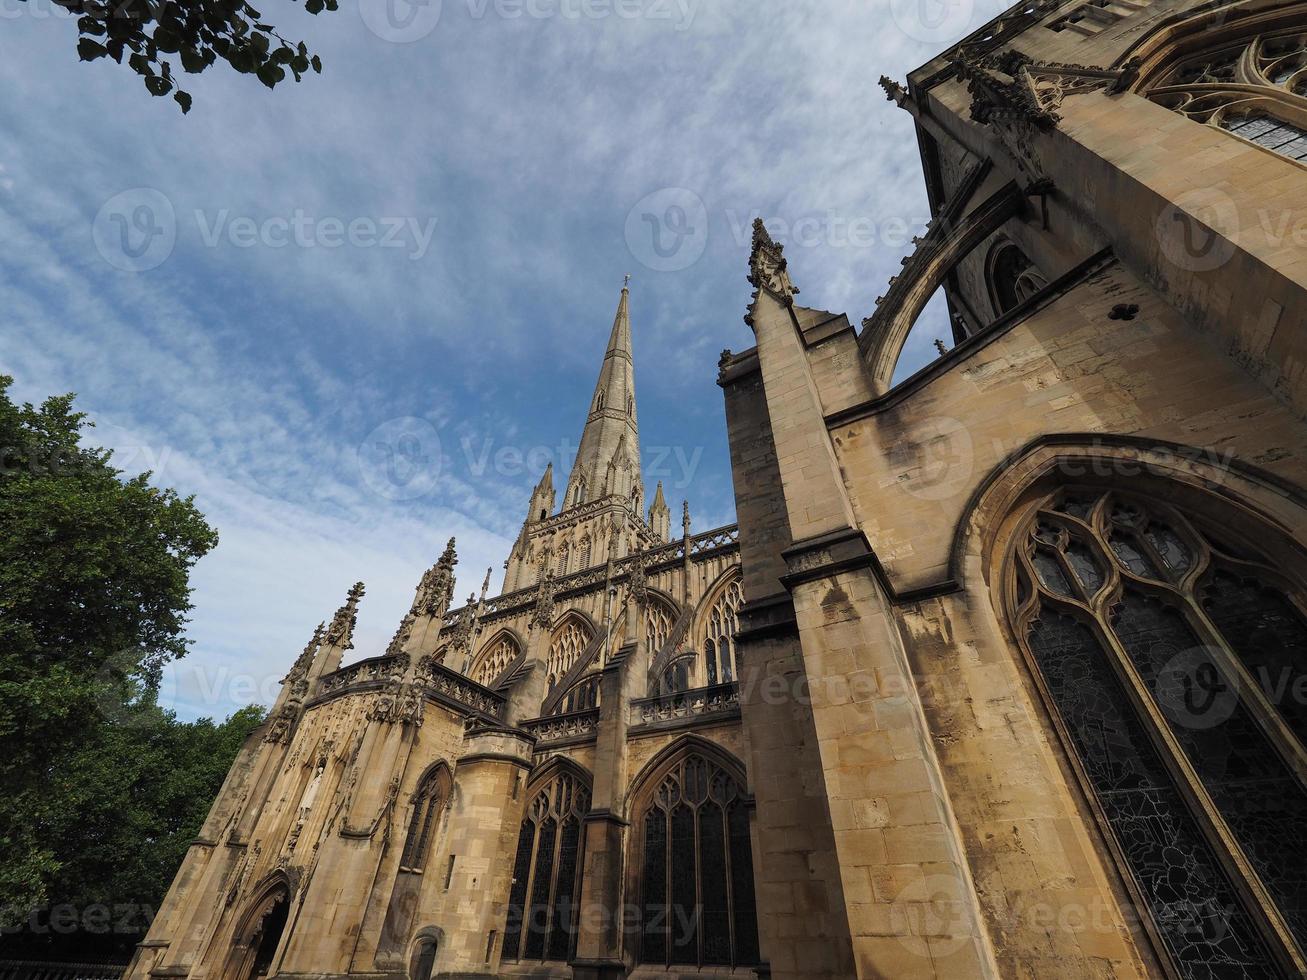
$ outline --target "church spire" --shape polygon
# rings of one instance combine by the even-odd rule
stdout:
[[[636,408],[629,303],[629,286],[624,285],[603,362],[563,504],[564,510],[604,496],[619,495],[629,500],[635,514],[642,515],[644,505]]]

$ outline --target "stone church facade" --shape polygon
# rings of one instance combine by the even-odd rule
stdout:
[[[756,803],[760,932],[773,975],[795,977],[1259,977],[1304,975],[1307,945],[1307,425],[1307,3],[1175,0],[1037,1],[1020,5],[885,91],[914,120],[934,219],[859,331],[844,316],[800,304],[784,251],[757,225],[749,278],[756,291],[747,316],[757,346],[722,360],[745,580],[738,648],[743,722]],[[955,345],[910,378],[894,376],[906,338],[930,295],[943,288]],[[772,679],[802,698],[766,696]]]
[[[460,608],[453,608],[455,542],[422,578],[412,605],[384,654],[344,666],[364,585],[356,585],[326,628],[320,627],[287,675],[268,722],[240,755],[127,976],[134,977],[606,977],[623,976],[632,949],[655,977],[690,965],[708,977],[758,965],[752,810],[733,647],[742,595],[737,527],[693,533],[688,503],[681,506],[675,530],[661,484],[647,510],[641,474],[628,291],[624,288],[572,471],[559,499],[551,465],[531,496],[522,530],[507,561],[503,594],[489,597],[489,581]]]
[[[1252,0],[1030,0],[885,90],[914,119],[934,220],[859,330],[846,316],[799,304],[788,257],[759,221],[749,262],[751,347],[720,361],[739,525],[695,535],[684,507],[679,533],[660,487],[647,510],[640,469],[628,295],[624,289],[575,465],[558,495],[552,471],[541,477],[508,561],[504,592],[453,608],[454,543],[428,573],[386,654],[346,665],[361,585],[292,666],[266,727],[245,746],[128,974],[129,978],[428,977],[1157,978],[1287,978],[1307,974],[1307,2]],[[913,325],[942,290],[955,344],[909,378],[894,373]]]

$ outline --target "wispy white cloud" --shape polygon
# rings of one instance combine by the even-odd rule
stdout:
[[[390,44],[368,29],[354,0],[316,19],[289,3],[263,13],[323,55],[325,73],[269,93],[251,78],[216,70],[188,81],[196,106],[184,119],[167,100],[150,100],[133,74],[108,63],[77,64],[72,25],[33,0],[5,23],[0,120],[10,137],[0,152],[0,234],[8,245],[0,276],[0,369],[15,375],[24,398],[74,389],[129,468],[155,468],[159,481],[193,494],[223,535],[219,549],[197,567],[192,657],[210,684],[183,683],[174,698],[183,713],[221,713],[243,699],[228,688],[213,696],[215,673],[278,678],[317,621],[330,615],[353,580],[368,581],[357,653],[379,653],[410,599],[413,586],[451,533],[459,536],[465,590],[503,560],[536,474],[529,465],[494,465],[497,450],[552,447],[577,436],[623,273],[632,273],[642,435],[647,446],[676,446],[697,465],[669,480],[670,498],[690,497],[699,529],[731,519],[732,503],[720,393],[713,383],[718,351],[753,343],[741,318],[750,290],[743,277],[751,218],[761,214],[778,230],[807,303],[864,317],[909,246],[883,240],[887,222],[920,223],[927,211],[910,119],[885,101],[874,80],[881,72],[900,77],[943,45],[915,28],[901,1],[646,0],[639,18],[502,17],[496,0],[444,0],[436,28],[413,44]],[[97,250],[91,229],[106,200],[140,186],[161,192],[172,209],[176,244],[155,269],[120,272]],[[703,203],[708,233],[700,259],[672,273],[647,267],[647,250],[626,239],[627,213],[652,191],[682,187]],[[367,442],[392,419],[421,418],[436,434],[430,492],[414,497],[379,484]],[[434,230],[428,251],[323,242],[324,222],[393,218]],[[315,245],[274,247],[259,229],[303,216]],[[994,13],[957,0],[949,27],[958,37]],[[905,358],[924,364],[943,319],[933,311]],[[850,241],[850,222],[875,231],[871,242]],[[234,230],[243,218],[256,229],[248,247]]]

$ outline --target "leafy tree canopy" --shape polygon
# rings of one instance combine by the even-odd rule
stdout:
[[[289,74],[298,82],[310,70],[321,73],[321,61],[300,42],[287,41],[249,2],[238,0],[54,0],[77,17],[79,58],[88,62],[106,56],[140,74],[148,91],[155,96],[172,95],[184,113],[189,111],[193,98],[178,86],[176,69],[193,74],[201,73],[221,59],[238,72],[253,74],[271,89]],[[305,0],[304,7],[311,14],[338,9],[338,0]]]
[[[0,375],[0,702],[0,925],[27,922],[32,911],[53,903],[126,902],[157,904],[190,837],[194,835],[242,739],[261,721],[261,708],[239,712],[221,726],[207,720],[184,725],[154,702],[163,665],[185,653],[184,627],[190,606],[190,567],[216,544],[217,536],[190,499],[151,485],[149,473],[129,478],[112,466],[110,452],[80,444],[89,422],[72,408],[72,395],[47,399],[40,407],[14,404],[7,394],[13,379]]]

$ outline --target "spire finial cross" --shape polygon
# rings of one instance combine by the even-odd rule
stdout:
[[[629,284],[632,278],[630,274],[626,274],[624,278],[624,289],[629,287]]]

